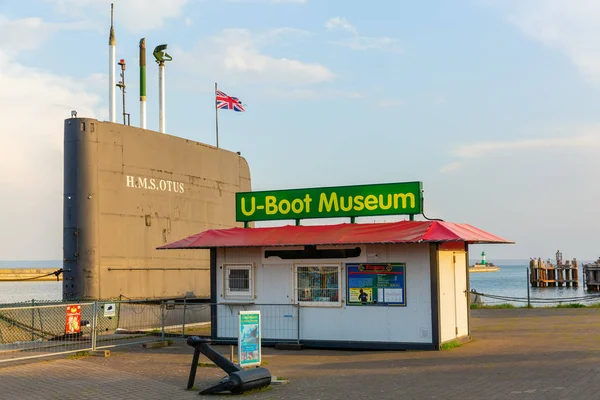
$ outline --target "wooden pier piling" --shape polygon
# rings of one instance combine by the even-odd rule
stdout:
[[[594,291],[600,291],[600,256],[599,259],[593,263],[585,264],[583,266],[584,281],[587,288],[587,290]]]
[[[578,287],[578,263],[576,259],[562,263],[562,254],[558,251],[556,264],[552,264],[550,260],[544,261],[540,258],[530,260],[530,285],[533,287]],[[598,286],[600,289],[600,263],[598,266]]]

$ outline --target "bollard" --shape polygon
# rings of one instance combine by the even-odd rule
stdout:
[[[246,370],[235,364],[209,346],[210,339],[202,339],[197,336],[192,336],[187,339],[187,344],[195,349],[189,376],[187,389],[191,389],[194,384],[199,356],[201,353],[230,375],[223,379],[216,385],[208,388],[200,392],[201,395],[208,394],[217,394],[226,391],[237,394],[250,390],[269,386],[271,382],[271,376],[269,371],[264,368],[257,368]]]

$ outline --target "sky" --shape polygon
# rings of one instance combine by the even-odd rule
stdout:
[[[115,0],[116,58],[126,60],[127,105],[132,125],[139,126],[137,67],[139,38],[146,37],[148,50],[148,129],[158,130],[157,69],[150,52],[157,45],[166,43],[173,60],[166,66],[166,127],[169,134],[215,145],[214,83],[219,82],[219,89],[242,100],[247,112],[219,112],[219,145],[240,153],[249,161],[253,190],[261,190],[412,181],[423,181],[426,217],[470,224],[517,243],[513,245],[471,246],[474,253],[485,250],[489,258],[551,258],[559,248],[566,259],[592,260],[599,256],[600,161],[600,2],[593,0],[434,0],[420,1],[370,0]],[[108,43],[110,0],[0,0],[0,149],[0,260],[60,259],[62,254],[63,122],[75,110],[84,117],[108,120]]]

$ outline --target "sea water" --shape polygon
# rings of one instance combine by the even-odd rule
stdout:
[[[528,265],[496,265],[501,269],[493,272],[470,272],[470,289],[484,294],[501,297],[499,298],[481,297],[484,304],[494,304],[509,303],[518,306],[527,305],[528,277],[527,273]],[[529,287],[531,306],[540,307],[565,303],[574,303],[589,304],[593,302],[600,302],[600,294],[585,291],[581,265],[579,271],[579,287],[547,287],[541,288]]]
[[[29,302],[33,300],[38,300],[42,301],[51,300],[62,300],[62,281],[32,281],[12,282],[4,282],[0,281],[0,304],[20,302]],[[62,268],[62,261],[58,260],[38,260],[34,261],[0,261],[0,269],[58,269]]]
[[[495,304],[508,303],[516,305],[526,305],[528,284],[527,265],[496,265],[501,269],[493,272],[470,272],[470,289],[499,298],[481,297],[485,304]],[[25,302],[33,300],[62,300],[62,282],[51,281],[29,282],[0,282],[0,304],[4,303]],[[592,302],[600,302],[600,293],[589,292],[585,291],[582,272],[580,266],[579,275],[579,288],[565,287],[529,288],[532,305],[536,307],[566,303],[577,303],[588,304]],[[30,262],[21,264],[13,262],[7,265],[0,261],[0,268],[54,268],[56,263],[45,263],[33,266]],[[407,286],[410,287],[410,279],[407,279]]]
[[[39,282],[29,281],[23,282],[0,282],[0,304],[23,302],[28,302],[32,300],[44,301],[47,300],[62,300],[62,281],[41,281]]]

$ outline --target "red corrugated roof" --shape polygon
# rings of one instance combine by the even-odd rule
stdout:
[[[237,228],[208,230],[158,248],[161,249],[201,249],[223,247],[254,247],[277,246],[312,245],[363,244],[374,243],[388,244],[401,243],[442,242],[491,243],[514,243],[469,225],[437,221],[401,221],[390,223],[347,224],[315,226],[289,226],[254,228]]]

